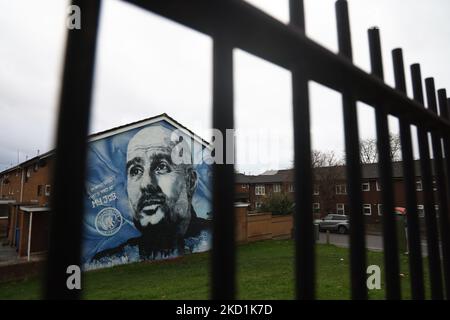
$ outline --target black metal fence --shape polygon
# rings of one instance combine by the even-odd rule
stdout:
[[[223,131],[233,128],[233,48],[239,48],[291,71],[292,77],[296,196],[295,229],[295,285],[297,299],[315,299],[315,264],[312,205],[312,182],[308,82],[314,81],[342,93],[348,185],[350,204],[350,260],[351,291],[353,299],[367,299],[365,235],[362,205],[358,126],[355,102],[360,101],[372,106],[375,110],[383,209],[385,213],[393,212],[394,207],[388,124],[388,114],[399,118],[408,218],[407,228],[412,299],[425,299],[424,280],[411,139],[411,125],[417,126],[421,169],[425,199],[425,213],[431,293],[431,299],[450,299],[450,241],[448,207],[450,179],[450,136],[449,102],[444,89],[439,90],[437,101],[433,78],[425,79],[427,107],[425,107],[420,67],[417,63],[411,66],[414,100],[406,96],[405,73],[401,48],[392,51],[395,75],[395,90],[384,83],[379,29],[373,28],[368,31],[372,71],[369,75],[352,64],[352,50],[347,1],[337,0],[336,6],[339,55],[334,54],[305,37],[303,0],[290,0],[290,22],[287,26],[241,0],[123,0],[210,36],[213,40],[213,127]],[[66,286],[66,266],[80,264],[81,221],[83,209],[82,203],[88,123],[91,105],[93,75],[100,8],[100,0],[73,0],[83,13],[82,28],[68,32],[57,136],[57,159],[54,180],[53,213],[45,292],[45,298],[80,298],[80,292],[68,290]],[[235,270],[234,217],[233,212],[234,168],[232,164],[214,166],[213,191],[214,225],[213,232],[211,299],[235,299]],[[383,214],[382,226],[384,252],[386,299],[401,299],[399,261],[395,219],[392,214]],[[439,221],[435,211],[428,134],[432,137],[432,147],[438,187]]]

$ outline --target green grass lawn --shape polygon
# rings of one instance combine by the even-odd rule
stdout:
[[[209,253],[204,253],[186,256],[182,258],[173,260],[149,263],[137,263],[84,273],[83,293],[85,299],[207,299],[209,295]],[[238,246],[238,299],[292,299],[294,295],[293,260],[294,244],[292,240],[270,240]],[[316,245],[317,295],[318,299],[350,299],[349,280],[349,250],[331,245]],[[40,278],[33,278],[22,281],[0,284],[0,299],[38,299],[40,295]],[[404,275],[401,279],[403,298],[410,298],[410,283],[407,256],[401,255],[401,271]],[[368,251],[368,264],[376,264],[381,267],[383,280],[383,253]],[[384,284],[382,279],[382,290],[369,290],[370,299],[384,299]]]

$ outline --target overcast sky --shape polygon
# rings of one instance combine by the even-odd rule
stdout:
[[[184,125],[207,138],[204,130],[211,126],[211,38],[117,0],[104,0],[98,46],[92,119],[90,132],[100,131],[165,112]],[[0,0],[0,124],[2,131],[0,138],[0,171],[17,162],[36,155],[38,148],[42,154],[53,147],[56,114],[66,32],[65,25],[67,0]],[[397,47],[403,47],[406,65],[421,62],[423,77],[434,76],[437,88],[450,88],[449,58],[450,54],[450,19],[450,0],[349,0],[354,59],[356,65],[366,71],[370,70],[367,34],[368,27],[379,26],[381,33],[386,82],[393,85],[391,50]],[[237,166],[241,171],[256,173],[269,169],[284,168],[290,165],[292,157],[292,121],[290,75],[287,71],[239,50],[235,50],[235,122],[238,129],[270,129],[272,139],[270,143],[278,149],[265,155],[260,147],[259,158],[270,161]],[[313,82],[310,86],[313,148],[323,150],[344,151],[340,95]],[[307,36],[332,51],[337,52],[336,24],[333,0],[305,0]],[[285,23],[288,21],[288,0],[248,0],[253,4]],[[361,138],[374,137],[373,111],[371,107],[361,105],[358,109]],[[244,154],[243,146],[254,147],[256,141],[253,137],[238,144],[238,161]],[[398,131],[396,121],[390,121],[392,132]],[[407,94],[411,95],[409,79]]]

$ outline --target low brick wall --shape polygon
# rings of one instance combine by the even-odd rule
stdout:
[[[247,215],[247,241],[256,241],[270,239],[272,238],[272,229],[271,225],[272,213],[258,213],[256,214],[251,214]]]
[[[243,243],[247,242],[247,207],[245,206],[238,206],[240,207],[235,207],[236,223],[236,241],[239,243]]]
[[[291,215],[284,215],[280,216],[272,216],[272,238],[278,239],[282,239],[291,238],[292,234],[293,224],[293,216]]]
[[[45,265],[45,261],[37,261],[25,262],[0,266],[0,283],[12,281],[22,280],[36,275],[43,274]]]
[[[243,219],[241,211],[240,213],[236,212],[239,217],[238,230],[242,230],[246,228],[246,241],[250,242],[255,241],[271,239],[284,239],[291,238],[293,226],[293,219],[292,215],[287,215],[273,216],[270,212],[264,213],[251,213],[246,215],[246,219]],[[245,232],[241,231],[238,234],[237,242],[243,242],[243,236]]]

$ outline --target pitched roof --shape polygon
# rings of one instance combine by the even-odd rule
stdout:
[[[294,182],[294,169],[285,169],[283,170],[273,170],[267,171],[260,175],[245,175],[240,173],[236,174],[236,183],[269,183]],[[336,166],[334,167],[322,167],[314,169],[314,175],[315,179],[320,179],[320,177],[329,173],[326,171],[335,171],[332,173],[336,179],[342,180],[346,180],[346,166]],[[379,170],[378,163],[373,163],[371,164],[361,164],[362,178],[365,179],[379,179]],[[393,178],[403,178],[403,162],[401,161],[392,163]],[[420,160],[415,160],[414,163],[415,176],[420,177],[421,175]],[[435,175],[434,164],[434,160],[431,160],[431,164],[432,174]]]
[[[193,138],[202,144],[208,146],[211,144],[197,135],[192,131],[178,122],[167,114],[163,113],[158,115],[123,125],[119,126],[95,133],[91,134],[87,136],[88,141],[92,141],[101,139],[138,127],[157,122],[163,120],[168,122],[174,126],[180,129]],[[43,154],[33,157],[1,172],[0,171],[0,175],[2,175],[15,170],[31,164],[40,160],[53,155],[55,151],[55,148]]]

